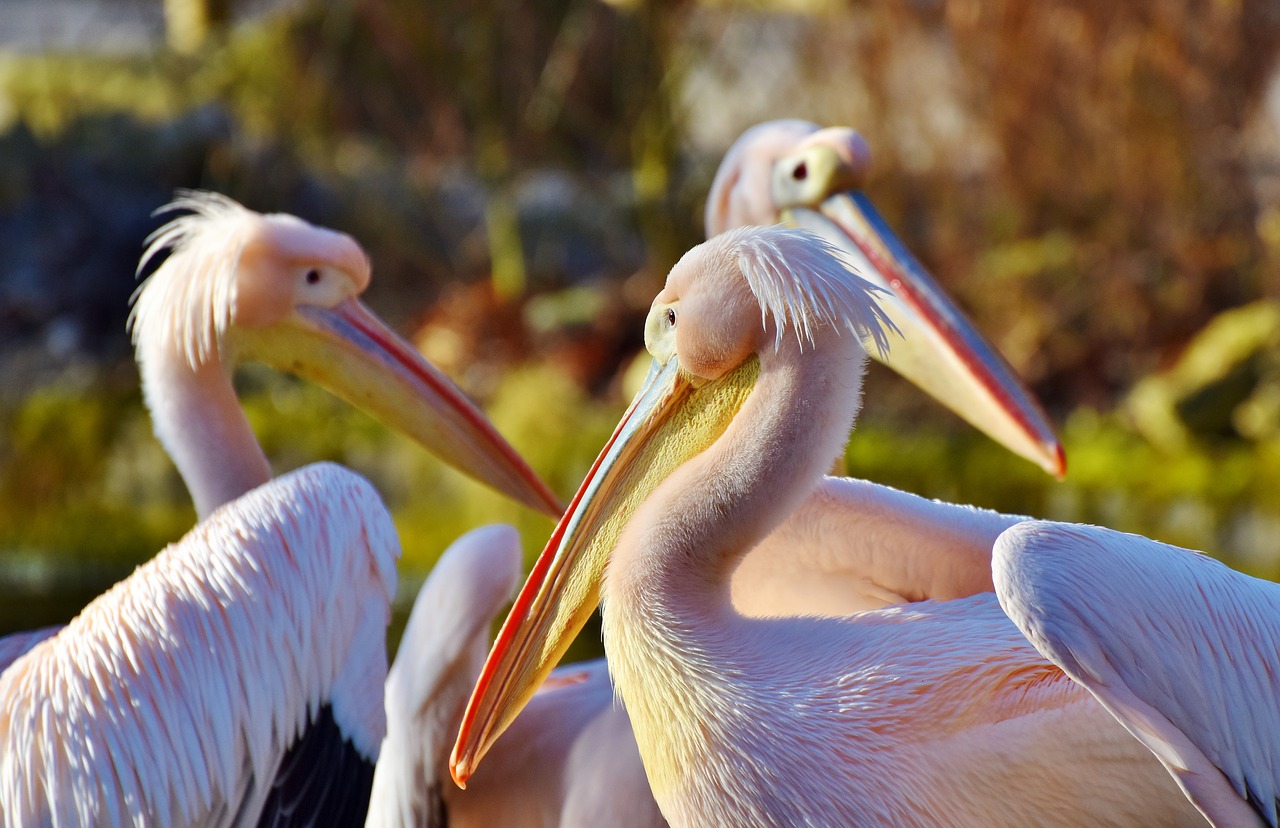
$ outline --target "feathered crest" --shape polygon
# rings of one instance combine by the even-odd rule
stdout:
[[[166,260],[134,293],[130,300],[133,307],[127,323],[136,348],[144,332],[178,344],[193,369],[205,363],[217,352],[220,338],[232,322],[235,294],[235,274],[245,241],[262,216],[219,193],[181,189],[173,201],[155,211],[154,215],[181,210],[190,211],[164,224],[146,239],[147,247],[138,265],[139,274],[154,257],[167,249],[172,250]]]
[[[815,330],[828,324],[837,330],[846,329],[875,346],[882,356],[890,349],[887,331],[897,332],[897,328],[879,305],[877,294],[888,293],[855,274],[839,249],[813,233],[803,230],[775,226],[771,227],[743,227],[724,234],[726,243],[760,304],[763,323],[772,316],[776,327],[775,347],[779,347],[787,327],[793,328],[800,347],[813,346]]]

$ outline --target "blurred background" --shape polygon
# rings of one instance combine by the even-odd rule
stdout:
[[[767,118],[798,117],[861,129],[875,156],[868,192],[903,239],[1040,395],[1066,441],[1069,475],[1060,483],[996,446],[876,364],[847,457],[848,472],[926,495],[1043,517],[1095,522],[1207,551],[1252,574],[1280,578],[1280,4],[1270,0],[943,0],[608,3],[597,0],[1,0],[0,30],[0,633],[69,619],[88,600],[192,526],[195,512],[176,472],[151,434],[124,325],[144,237],[162,221],[151,214],[181,186],[219,190],[260,211],[287,211],[355,235],[375,265],[367,303],[461,383],[563,497],[571,494],[626,405],[621,378],[642,348],[642,317],[671,264],[702,237],[702,202],[723,152],[743,129]],[[471,484],[363,415],[295,379],[248,368],[237,378],[243,401],[278,473],[320,459],[338,460],[373,479],[394,512],[404,547],[402,596],[406,604],[441,549],[465,529],[495,520],[516,523],[532,557],[552,524]]]

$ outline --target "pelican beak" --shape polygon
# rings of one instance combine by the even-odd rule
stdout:
[[[317,383],[391,427],[411,437],[447,463],[526,506],[557,518],[564,512],[560,501],[471,401],[453,383],[354,297],[332,308],[299,308],[275,325],[260,328],[236,327],[232,345],[240,358],[259,361]]]
[[[754,357],[719,379],[706,382],[683,373],[675,356],[662,365],[655,361],[648,378],[585,479],[532,570],[494,644],[465,711],[450,762],[452,776],[462,788],[488,750],[534,694],[598,604],[607,560],[635,511],[661,481],[692,456],[704,450],[722,434],[751,391],[759,374],[759,360]]]
[[[891,293],[880,303],[903,336],[884,354],[871,347],[869,353],[1010,450],[1060,478],[1065,475],[1066,462],[1063,448],[1043,409],[1008,364],[926,272],[894,234],[864,193],[855,189],[858,176],[843,156],[823,144],[781,160],[774,168],[773,202],[783,207],[782,219],[818,233],[846,252],[855,272]]]

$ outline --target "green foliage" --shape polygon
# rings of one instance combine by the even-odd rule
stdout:
[[[1251,445],[1236,442],[1215,444],[1191,443],[1172,451],[1155,446],[1131,429],[1120,415],[1102,416],[1083,408],[1070,417],[1062,433],[1069,464],[1066,480],[1056,481],[974,432],[947,436],[937,432],[911,433],[883,423],[862,424],[855,430],[846,457],[848,473],[932,497],[1041,518],[1099,524],[1214,554],[1232,565],[1264,577],[1280,577],[1280,500],[1273,495],[1280,487],[1280,440]]]
[[[147,559],[165,542],[176,537],[183,522],[179,516],[169,516],[152,501],[132,498],[142,488],[129,485],[135,475],[146,475],[157,462],[167,462],[162,453],[140,447],[135,426],[142,414],[138,396],[111,391],[51,387],[32,394],[18,408],[3,415],[11,437],[0,466],[0,549],[29,548],[65,551],[78,560],[100,559],[128,563]],[[121,466],[127,456],[132,469]]]
[[[1197,334],[1169,370],[1141,379],[1130,393],[1125,406],[1140,431],[1155,444],[1177,448],[1197,436],[1261,438],[1276,434],[1280,426],[1276,403],[1280,388],[1280,305],[1267,299],[1219,314]]]

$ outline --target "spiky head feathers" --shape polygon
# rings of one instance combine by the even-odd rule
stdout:
[[[851,272],[839,250],[809,231],[774,226],[741,228],[726,232],[691,250],[672,270],[665,288],[655,300],[651,316],[651,340],[662,336],[657,326],[679,327],[682,316],[696,323],[696,331],[691,338],[688,326],[681,331],[680,342],[696,342],[693,348],[677,345],[682,365],[699,374],[701,361],[708,377],[718,372],[714,367],[738,364],[749,352],[768,345],[768,335],[772,332],[774,350],[780,348],[788,331],[792,331],[801,350],[815,347],[821,330],[829,328],[838,334],[848,330],[882,352],[888,352],[888,330],[896,330],[875,297],[884,291]],[[758,313],[758,326],[747,320]]]
[[[135,292],[129,323],[135,345],[140,348],[144,340],[165,341],[180,350],[193,368],[206,363],[218,352],[222,337],[232,325],[267,326],[288,314],[304,290],[334,303],[364,290],[371,276],[368,258],[357,242],[346,234],[315,226],[289,214],[259,214],[218,193],[185,191],[157,212],[190,211],[166,223],[147,239],[148,246],[139,263],[139,273],[155,255],[169,249],[169,256]]]

